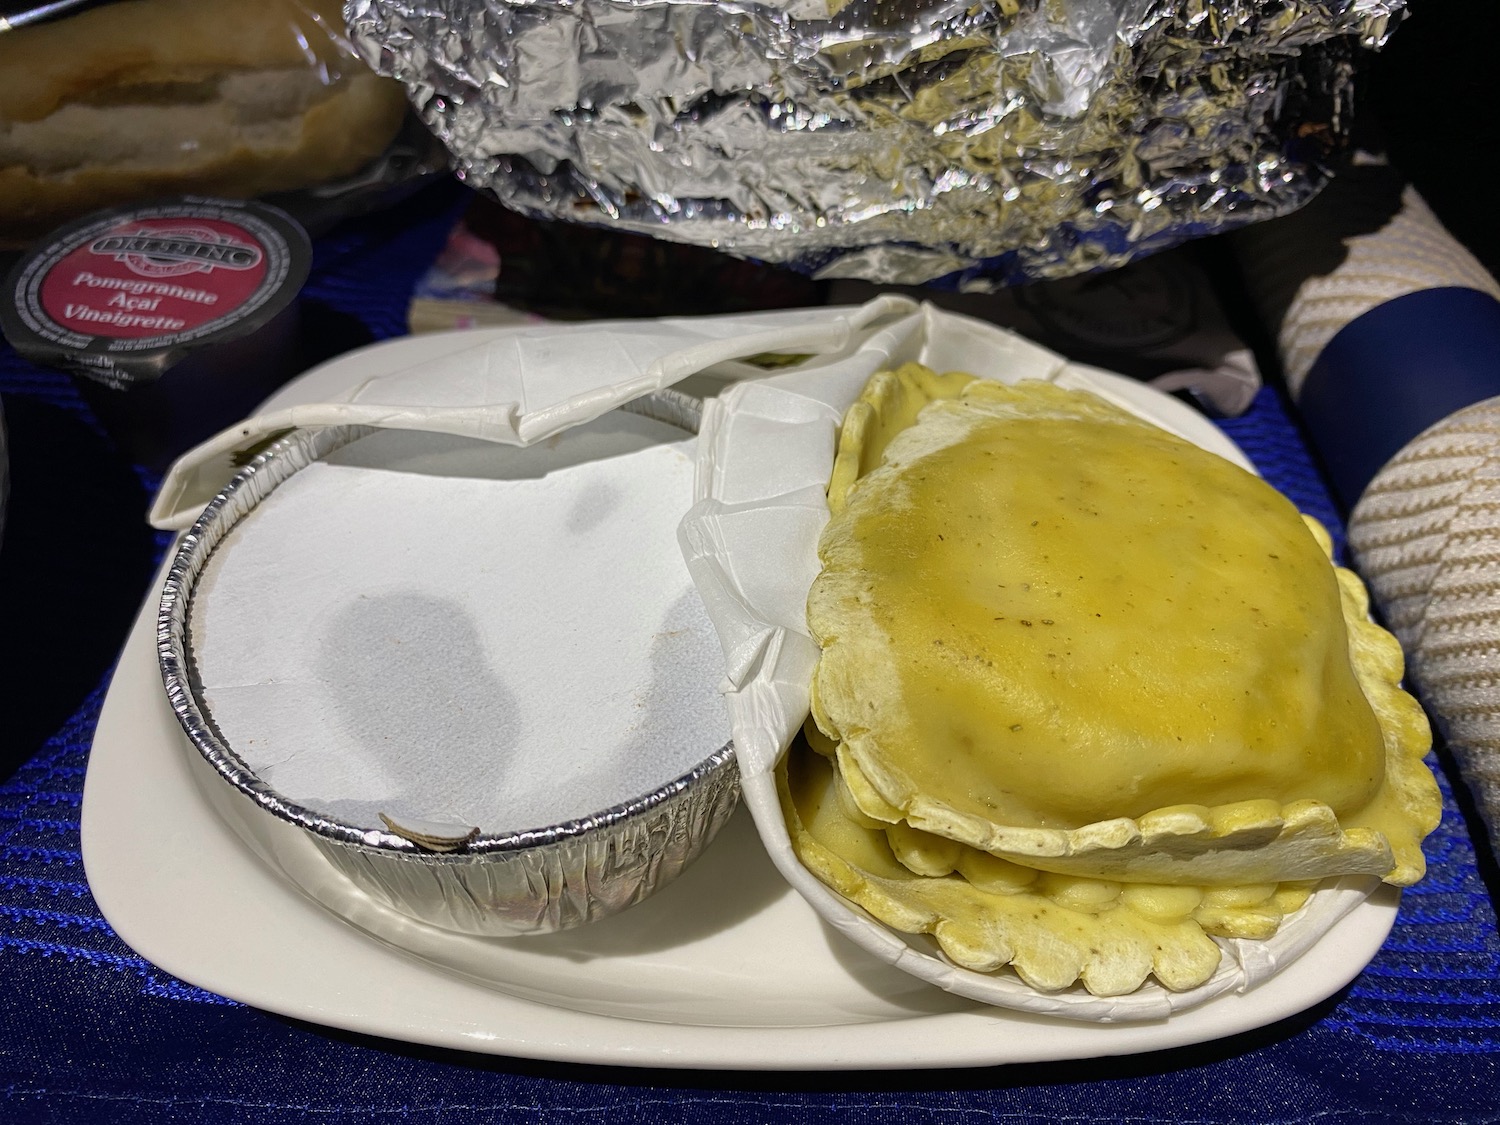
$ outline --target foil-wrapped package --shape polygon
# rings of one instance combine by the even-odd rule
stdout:
[[[373,67],[404,82],[426,123],[450,150],[459,176],[523,213],[608,226],[711,247],[815,275],[979,289],[1117,265],[1145,252],[1293,210],[1317,192],[1347,132],[1350,88],[1359,53],[1383,43],[1405,0],[782,0],[348,0],[351,39]]]

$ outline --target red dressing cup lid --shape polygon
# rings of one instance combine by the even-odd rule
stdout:
[[[65,368],[118,388],[155,379],[197,349],[223,345],[255,334],[291,303],[306,280],[312,255],[308,236],[289,215],[258,202],[182,197],[97,212],[60,228],[18,261],[10,273],[0,311],[0,327],[17,352],[39,363]]]

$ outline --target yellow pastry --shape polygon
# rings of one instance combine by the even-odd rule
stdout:
[[[1071,891],[1045,912],[1067,931],[1130,946],[1168,915],[1133,910],[1130,902],[1194,901],[1193,909],[1172,921],[1171,949],[1203,948],[1182,934],[1267,937],[1312,881],[1335,875],[1374,875],[1403,886],[1422,876],[1421,840],[1437,825],[1441,799],[1423,758],[1431,742],[1425,716],[1400,685],[1403,658],[1393,637],[1369,621],[1365,591],[1354,574],[1333,566],[1327,534],[1258,477],[1090,394],[1036,381],[1009,385],[911,365],[875,376],[844,421],[807,619],[822,652],[813,683],[809,743],[835,767],[838,815],[798,788],[795,761],[785,802],[798,855],[820,877],[894,927],[933,932],[956,962],[978,966],[1015,944],[1014,894],[1000,913],[967,876],[989,862],[1068,878]],[[1090,988],[1153,972],[1174,989],[1194,974],[1146,968],[1137,951],[1111,967],[1072,966]],[[1112,905],[1085,924],[1057,911],[1100,894]],[[1061,961],[1048,974],[1017,969],[1036,981],[1059,979]]]
[[[1206,889],[1116,882],[1042,872],[955,844],[947,870],[914,871],[910,853],[911,832],[866,821],[850,804],[831,765],[797,745],[780,766],[778,784],[793,846],[802,862],[823,881],[885,923],[905,932],[933,934],[948,959],[963,967],[984,973],[1010,966],[1027,984],[1050,992],[1081,981],[1093,995],[1121,995],[1137,990],[1149,975],[1178,992],[1205,983],[1221,965],[1221,951],[1210,937],[1263,938],[1275,933],[1283,917],[1303,905],[1312,887],[1306,882]],[[934,837],[926,846],[942,846]]]

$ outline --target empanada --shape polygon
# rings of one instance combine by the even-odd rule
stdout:
[[[823,650],[813,685],[813,717],[832,743],[850,789],[864,812],[1037,868],[1128,882],[1241,885],[1362,873],[1409,885],[1424,871],[1420,841],[1436,825],[1441,801],[1423,758],[1431,738],[1419,706],[1399,687],[1402,657],[1394,639],[1371,622],[1359,579],[1331,565],[1326,536],[1261,479],[1087,393],[1035,381],[1009,385],[909,366],[877,376],[847,417],[829,492],[832,518],[819,543],[823,569],[808,598],[808,624]]]
[[[778,782],[793,848],[801,861],[821,879],[882,922],[904,932],[933,934],[947,958],[965,968],[988,973],[1009,966],[1032,987],[1053,992],[1081,981],[1091,994],[1109,996],[1133,992],[1151,975],[1170,990],[1182,991],[1205,983],[1221,965],[1221,950],[1209,936],[1264,938],[1275,932],[1283,916],[1301,906],[1310,892],[1310,884],[1265,885],[1240,888],[1196,888],[1122,883],[1041,872],[953,844],[953,866],[946,871],[918,875],[894,840],[903,830],[864,821],[840,794],[838,777],[830,763],[795,744],[778,771]]]

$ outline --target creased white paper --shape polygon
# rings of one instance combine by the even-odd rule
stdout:
[[[326,402],[308,403],[256,415],[226,430],[185,454],[170,469],[148,515],[156,528],[185,529],[219,489],[228,482],[245,453],[272,436],[287,430],[340,425],[360,425],[441,433],[525,446],[592,419],[624,403],[722,365],[766,353],[836,356],[856,346],[880,324],[914,315],[917,305],[909,299],[889,295],[852,309],[822,308],[718,317],[587,323],[583,325],[522,327],[503,334],[488,334],[475,346],[414,367],[374,376]]]

